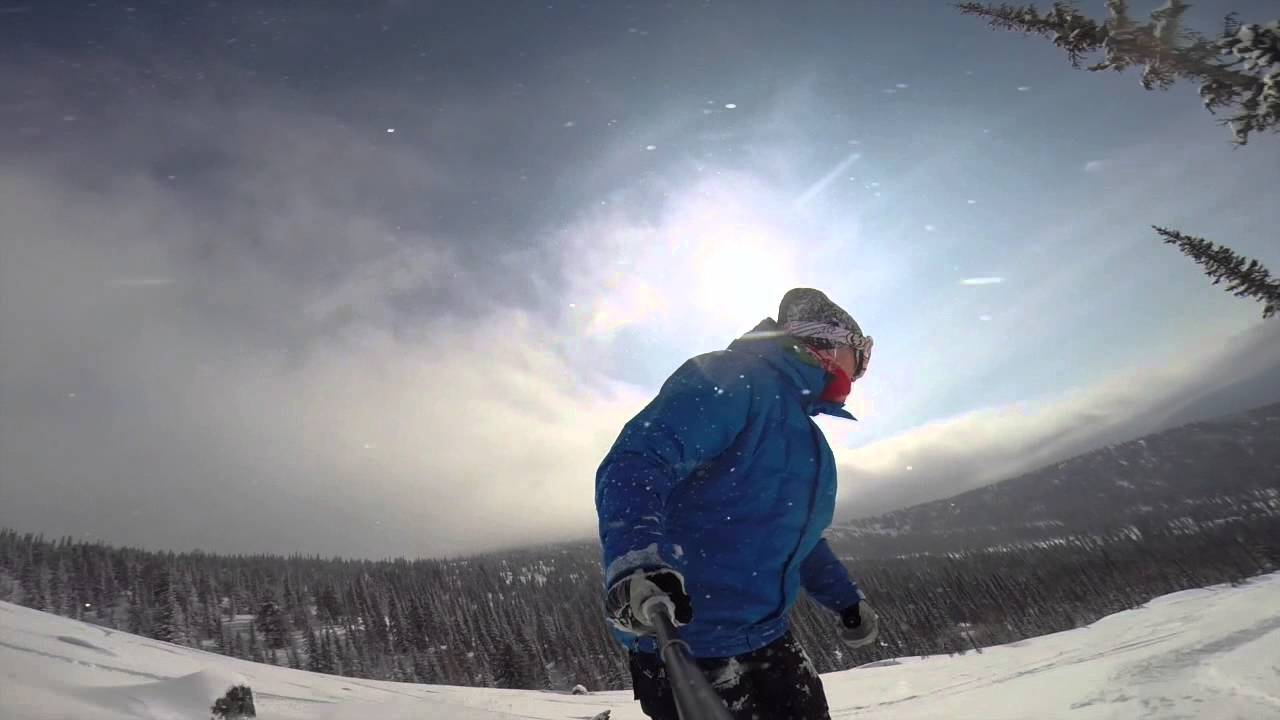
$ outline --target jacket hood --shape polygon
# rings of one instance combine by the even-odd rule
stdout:
[[[841,405],[821,400],[822,393],[830,378],[829,374],[820,366],[810,361],[803,351],[799,350],[794,339],[780,330],[778,324],[771,318],[765,318],[750,331],[732,342],[728,347],[729,351],[747,353],[758,357],[780,375],[787,379],[788,385],[794,389],[796,398],[811,416],[821,413],[853,420],[857,419]]]

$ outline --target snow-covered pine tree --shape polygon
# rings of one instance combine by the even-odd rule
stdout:
[[[438,682],[438,674],[433,670],[424,652],[413,652],[411,659],[411,663],[413,675],[416,679],[415,682],[424,683],[433,683]]]
[[[1257,261],[1242,256],[1223,245],[1219,245],[1205,239],[1163,227],[1153,226],[1157,233],[1169,244],[1176,245],[1181,252],[1202,266],[1203,271],[1213,280],[1213,284],[1226,283],[1226,290],[1240,297],[1251,297],[1264,304],[1263,317],[1269,318],[1276,314],[1280,305],[1280,280],[1272,279],[1269,271]]]
[[[301,657],[296,644],[291,641],[287,646],[287,659],[288,665],[291,669],[302,670],[304,667]]]
[[[331,629],[326,628],[322,633],[320,672],[338,675],[345,674],[346,669],[342,663],[342,659],[334,633]]]
[[[255,625],[259,628],[266,648],[273,649],[285,648],[289,639],[289,628],[287,615],[274,599],[265,599],[259,604],[255,618]]]
[[[518,657],[518,653],[514,643],[507,643],[499,647],[492,667],[496,686],[501,688],[516,689],[527,689],[527,675],[524,671],[522,659]]]
[[[255,622],[251,620],[248,627],[248,657],[255,662],[266,662],[266,656]]]
[[[248,660],[252,660],[252,655],[250,651],[248,641],[245,633],[237,631],[232,631],[233,638],[232,645],[233,651],[231,654],[235,657]]]
[[[1045,37],[1065,50],[1072,65],[1078,68],[1086,56],[1101,52],[1102,60],[1086,67],[1089,71],[1111,70],[1119,72],[1132,67],[1142,67],[1141,84],[1146,90],[1167,89],[1180,79],[1197,82],[1204,107],[1211,113],[1226,109],[1232,113],[1220,122],[1230,127],[1236,146],[1243,146],[1257,133],[1280,130],[1280,19],[1264,24],[1242,24],[1234,13],[1227,15],[1223,28],[1215,38],[1184,28],[1183,18],[1190,5],[1182,0],[1166,0],[1144,24],[1130,16],[1127,0],[1107,0],[1108,18],[1099,22],[1081,13],[1072,3],[1059,0],[1043,13],[1034,5],[993,4],[978,2],[957,2],[959,12],[985,18],[995,29],[1012,30]],[[1231,292],[1240,297],[1251,298],[1264,305],[1263,318],[1275,315],[1280,286],[1259,262],[1204,239],[1156,226],[1157,234],[1202,266],[1215,283],[1226,281]]]
[[[152,588],[153,610],[150,637],[156,639],[181,645],[189,644],[191,636],[187,623],[187,618],[178,594],[177,585],[178,580],[172,567],[165,565],[156,573]]]
[[[210,709],[213,720],[247,720],[256,717],[256,709],[251,688],[245,684],[230,687],[224,697],[217,699]]]
[[[47,595],[47,586],[44,574],[44,568],[39,555],[33,552],[23,565],[19,575],[19,581],[22,591],[24,605],[39,610],[47,610],[49,606]]]
[[[322,652],[320,642],[315,631],[314,627],[308,624],[304,632],[304,649],[306,656],[305,670],[315,672],[326,672],[322,668]]]
[[[369,673],[370,655],[365,651],[366,645],[362,643],[356,643],[351,637],[350,631],[347,636],[339,639],[340,661],[343,667],[343,674],[355,677],[372,677]]]
[[[1126,0],[1107,0],[1108,18],[1100,22],[1086,16],[1071,3],[1058,1],[1043,13],[1033,5],[992,4],[977,2],[960,2],[955,5],[963,13],[986,18],[992,27],[1044,36],[1066,51],[1073,67],[1080,67],[1084,56],[1101,52],[1102,61],[1086,67],[1092,71],[1142,68],[1141,83],[1146,90],[1167,89],[1180,79],[1199,82],[1202,101],[1210,112],[1229,107],[1235,113],[1222,121],[1231,128],[1235,142],[1244,146],[1253,133],[1280,129],[1280,50],[1280,19],[1265,25],[1240,23],[1233,14],[1227,16],[1222,32],[1211,38],[1183,27],[1184,15],[1191,5],[1181,0],[1168,0],[1143,23],[1131,18]]]
[[[63,556],[63,552],[59,551],[56,559],[49,570],[49,611],[59,615],[65,615],[69,610],[74,612],[70,598],[70,588],[68,588],[67,569],[67,560]]]

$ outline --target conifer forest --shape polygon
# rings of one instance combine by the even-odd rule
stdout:
[[[1168,592],[1220,583],[1234,583],[1280,568],[1280,448],[1266,440],[1280,434],[1280,407],[1272,406],[1226,420],[1195,424],[1097,451],[978,491],[833,528],[829,541],[882,615],[880,644],[852,652],[841,647],[833,616],[805,598],[793,613],[794,630],[821,673],[903,656],[981,652],[981,648],[1077,627]],[[0,530],[0,598],[113,629],[255,661],[353,677],[444,684],[554,690],[624,688],[629,681],[624,654],[603,621],[599,546],[584,541],[455,559],[365,560],[157,552],[65,538],[55,539]]]

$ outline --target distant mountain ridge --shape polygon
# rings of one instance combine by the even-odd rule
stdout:
[[[922,436],[909,433],[892,439],[882,448],[900,461],[885,466],[873,445],[857,449],[847,456],[848,486],[836,514],[839,520],[867,519],[960,494],[1104,448],[1196,422],[1210,421],[1280,403],[1280,322],[1263,321],[1223,340],[1207,334],[1202,347],[1142,369],[1136,368],[1076,392],[1013,406],[980,408],[935,420]],[[1025,415],[1029,425],[1008,424],[1007,419]],[[1003,420],[1004,433],[994,435]]]
[[[880,515],[839,524],[831,532],[834,542],[847,553],[864,556],[947,549],[957,550],[1018,542],[1032,542],[1081,533],[1103,533],[1128,528],[1140,531],[1186,523],[1202,524],[1280,515],[1280,403],[1241,414],[1187,425],[1096,450],[1005,481],[947,498]]]

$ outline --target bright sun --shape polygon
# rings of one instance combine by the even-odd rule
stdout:
[[[752,323],[769,313],[770,307],[787,287],[791,272],[789,254],[773,247],[763,237],[738,236],[730,240],[715,238],[702,243],[693,254],[696,281],[694,299],[699,311],[716,320],[740,323]]]

